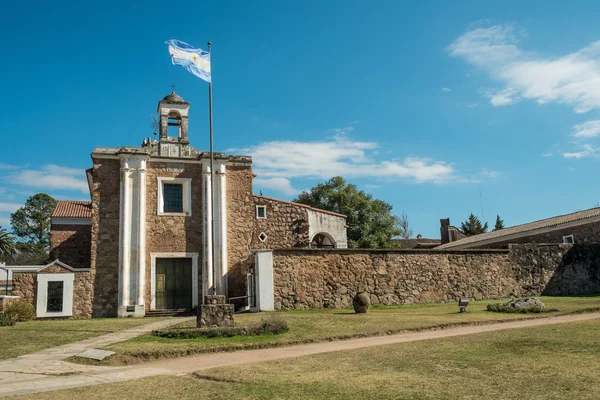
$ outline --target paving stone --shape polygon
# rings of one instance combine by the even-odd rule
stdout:
[[[88,349],[83,352],[76,355],[80,357],[97,360],[100,361],[110,356],[116,352],[106,350],[96,349]]]

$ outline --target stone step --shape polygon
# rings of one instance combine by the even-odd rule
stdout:
[[[191,316],[196,314],[196,310],[192,309],[164,309],[162,310],[155,310],[149,311],[144,315],[147,317],[154,317],[183,316]]]

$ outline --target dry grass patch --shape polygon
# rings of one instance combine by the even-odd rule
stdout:
[[[149,334],[124,342],[111,345],[106,348],[117,353],[104,364],[115,365],[128,364],[166,357],[177,357],[206,352],[225,351],[281,346],[302,343],[391,334],[409,330],[427,329],[466,324],[475,324],[558,315],[586,310],[600,309],[600,296],[584,296],[580,297],[540,297],[549,309],[558,308],[560,312],[531,315],[513,314],[499,314],[486,311],[486,307],[491,301],[472,302],[469,307],[470,312],[459,314],[456,303],[409,305],[388,307],[376,306],[366,314],[357,314],[347,309],[325,309],[276,312],[279,316],[287,321],[289,328],[287,333],[280,335],[251,336],[224,338],[173,339],[156,337]],[[236,325],[248,326],[258,323],[265,313],[236,315]],[[195,322],[191,322],[184,326],[193,327]]]
[[[54,320],[50,321],[38,320],[18,323],[14,326],[0,327],[0,336],[2,343],[0,347],[0,359],[6,359],[81,340],[143,325],[161,320],[157,319],[110,318],[109,319]]]
[[[600,392],[600,343],[597,339],[600,320],[588,321],[500,331],[442,339],[405,343],[250,364],[202,371],[197,377],[156,377],[135,381],[32,395],[15,399],[78,399],[101,400],[119,398],[154,399],[166,398],[189,399],[367,399],[460,400],[464,399],[533,400],[580,400],[597,399]]]

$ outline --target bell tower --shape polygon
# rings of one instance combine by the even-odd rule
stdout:
[[[180,157],[186,157],[190,151],[189,145],[188,128],[188,118],[190,103],[186,102],[178,95],[174,91],[159,101],[157,111],[160,117],[159,124],[160,128],[159,149],[159,155],[163,156]]]

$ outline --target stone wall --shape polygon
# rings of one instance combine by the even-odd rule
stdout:
[[[333,307],[345,307],[351,305],[351,298],[358,292],[365,291],[369,293],[373,304],[405,304],[454,301],[460,296],[478,300],[527,295],[600,293],[598,267],[600,260],[600,244],[587,247],[554,244],[541,246],[515,245],[509,250],[466,250],[462,251],[402,250],[274,250],[273,258],[275,309],[283,309]]]
[[[29,303],[35,308],[36,306],[37,281],[36,276],[37,274],[33,272],[13,272],[13,295],[18,296]]]
[[[252,220],[254,221],[254,232],[252,244],[252,248],[258,250],[262,249],[304,247],[308,247],[310,238],[309,235],[309,222],[308,207],[299,205],[289,202],[262,196],[253,195],[254,206],[266,206],[266,218],[257,219],[255,210]],[[267,235],[267,239],[263,242],[258,237],[262,231]]]
[[[91,225],[74,225],[52,224],[50,239],[50,259],[54,260],[58,259],[66,264],[76,268],[90,268],[91,234]]]
[[[90,278],[93,283],[90,295],[93,299],[92,317],[112,317],[117,316],[118,299],[119,253],[120,183],[120,160],[104,159],[94,159],[92,173],[93,180],[92,191],[92,218],[91,235]]]
[[[559,243],[563,243],[563,237],[565,236],[574,235],[575,244],[600,243],[600,222],[595,222],[548,232],[535,234],[507,240],[490,244],[486,244],[477,246],[476,242],[471,248],[507,248],[509,244],[521,244],[534,243],[538,244]]]
[[[228,297],[245,295],[246,278],[252,259],[251,255],[252,243],[256,240],[254,228],[255,210],[252,195],[252,181],[254,176],[250,164],[234,166],[228,164],[226,172],[227,185],[226,189],[227,205],[227,228],[228,250]]]
[[[148,162],[147,167],[146,190],[146,287],[145,309],[149,311],[151,300],[151,253],[197,253],[199,261],[198,281],[198,300],[200,305],[202,297],[202,270],[201,266],[203,242],[202,235],[202,163],[176,163]],[[185,178],[191,179],[191,216],[158,215],[158,177]]]

